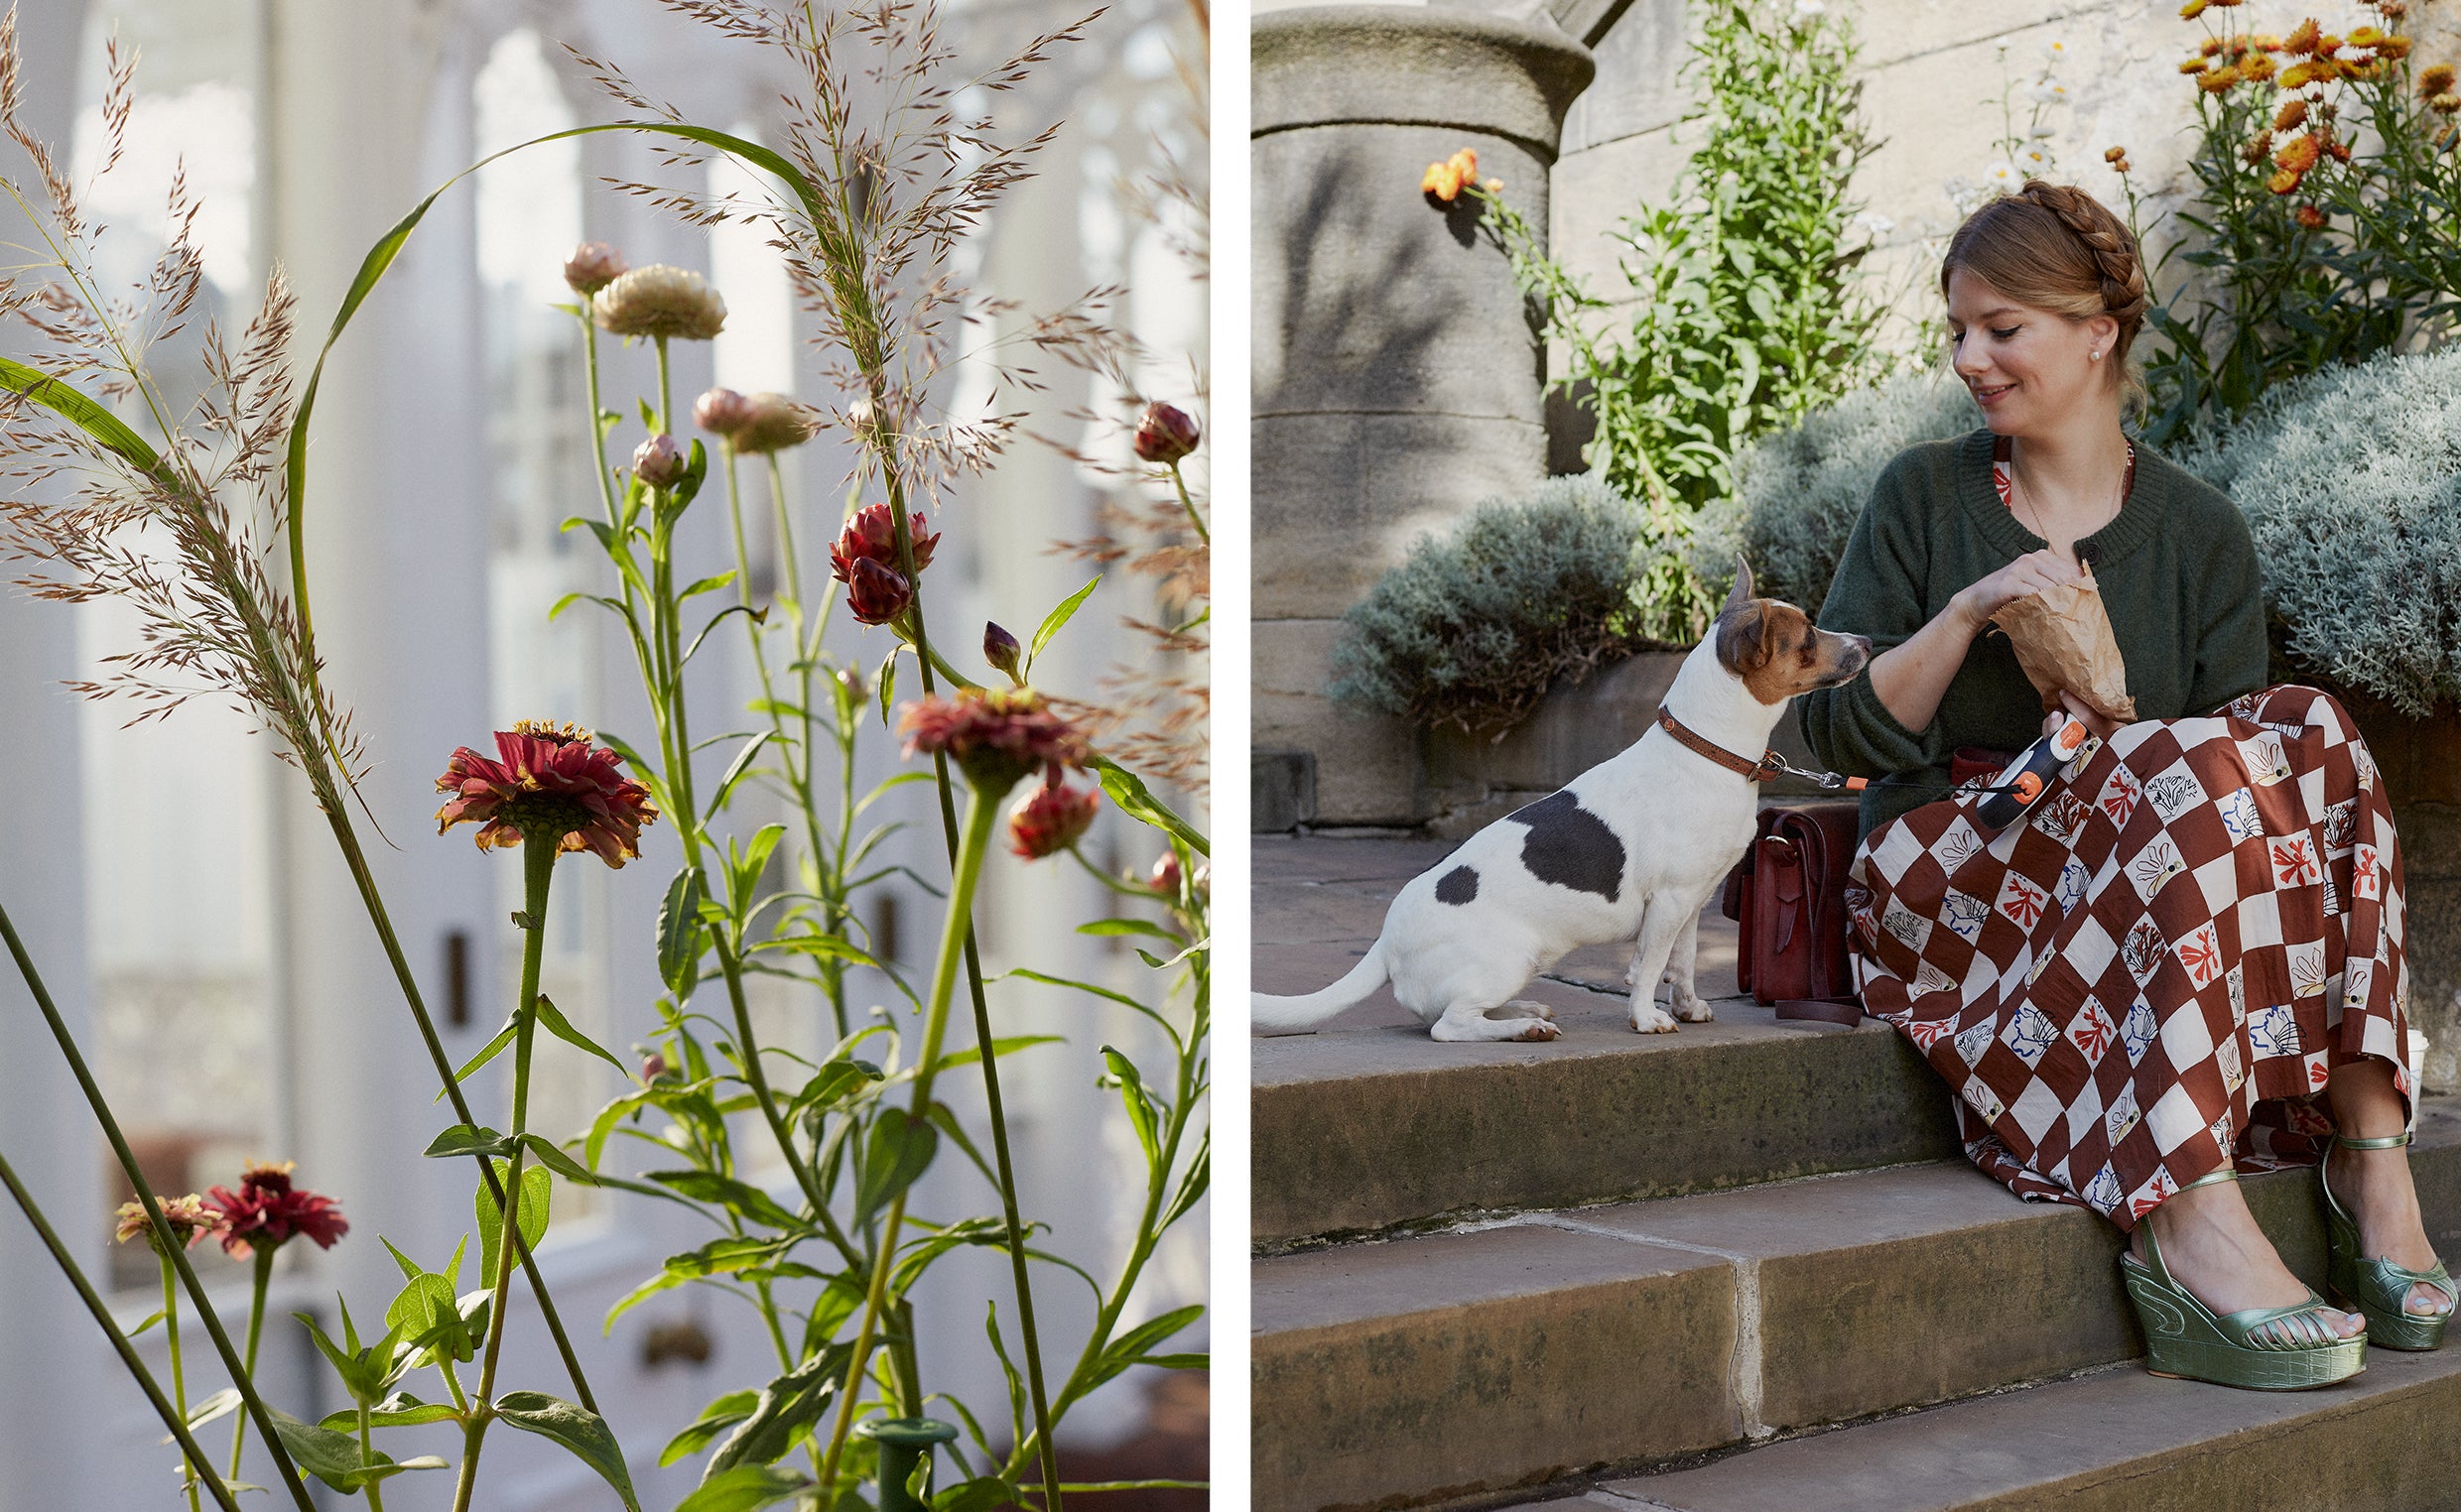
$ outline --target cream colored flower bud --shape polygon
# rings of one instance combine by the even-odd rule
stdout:
[[[650,265],[625,272],[598,294],[593,315],[598,327],[619,336],[701,340],[712,339],[722,328],[727,311],[722,299],[699,274],[666,265]]]
[[[802,444],[817,433],[819,418],[815,412],[789,396],[771,391],[749,396],[747,418],[731,439],[736,451],[746,453],[770,452]]]

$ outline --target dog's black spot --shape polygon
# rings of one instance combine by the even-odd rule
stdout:
[[[1510,820],[1531,826],[1522,851],[1523,866],[1539,880],[1576,890],[1597,893],[1611,902],[1618,900],[1625,864],[1625,850],[1619,839],[1601,819],[1580,807],[1577,798],[1568,791],[1560,791],[1507,817]]]
[[[1478,872],[1470,866],[1462,865],[1454,868],[1443,876],[1436,885],[1435,894],[1439,901],[1451,905],[1466,905],[1475,901],[1479,890]]]

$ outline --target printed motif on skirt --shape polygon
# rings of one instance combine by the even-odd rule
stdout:
[[[2406,1099],[2401,869],[2389,803],[2363,740],[2340,705],[2318,690],[2285,685],[2246,695],[2215,716],[2133,723],[2042,797],[2015,825],[1987,838],[1973,819],[1978,798],[1962,791],[1874,830],[1857,858],[1849,890],[1865,1007],[1901,1030],[1956,1092],[1968,1155],[2022,1197],[2087,1204],[2125,1227],[2232,1154],[2242,1171],[2317,1162],[2333,1127],[2321,1093],[2331,1068],[2358,1056],[2386,1058]]]

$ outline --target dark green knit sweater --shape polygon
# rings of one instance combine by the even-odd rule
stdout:
[[[2226,496],[2138,442],[2134,489],[2112,524],[2077,543],[2080,553],[2099,549],[2096,571],[2140,719],[2203,714],[2265,683],[2267,643],[2259,567],[2246,522]],[[1885,468],[1853,532],[1818,620],[1824,628],[1869,635],[1878,652],[1899,645],[1945,608],[1957,591],[2047,542],[2027,531],[2001,502],[1992,482],[1993,432],[1981,428],[1959,439],[1909,446]],[[1800,696],[1797,715],[1811,748],[1836,771],[1892,781],[1868,788],[1861,803],[1864,832],[1947,792],[1949,757],[1961,745],[2015,751],[2038,737],[2044,711],[2004,635],[1988,629],[1973,642],[1929,725],[1907,730],[1883,707],[1866,672],[1850,684]]]

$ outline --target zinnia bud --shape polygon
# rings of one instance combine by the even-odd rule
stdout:
[[[865,702],[869,695],[869,688],[860,670],[853,667],[844,667],[837,673],[838,683],[851,703],[859,705]]]
[[[669,1067],[662,1053],[653,1052],[643,1058],[640,1071],[641,1078],[645,1083],[655,1081],[667,1074]]]
[[[746,420],[732,438],[734,448],[743,453],[767,453],[802,444],[818,433],[819,415],[789,396],[773,392],[762,392],[748,398]]]
[[[853,564],[866,559],[902,571],[903,564],[896,549],[895,520],[889,504],[866,505],[851,516],[832,548],[832,573],[841,581],[850,583]],[[917,511],[907,516],[914,566],[918,572],[930,566],[939,536],[929,533],[925,517]]]
[[[1149,874],[1148,885],[1155,891],[1175,900],[1180,892],[1181,870],[1176,853],[1166,851],[1154,864]]]
[[[986,622],[982,645],[983,654],[987,664],[1018,682],[1022,681],[1018,668],[1023,649],[1013,635],[993,622]]]
[[[719,295],[697,273],[663,264],[626,271],[609,284],[594,304],[593,316],[598,327],[618,336],[706,340],[713,338],[723,326],[727,309]]]
[[[1155,401],[1148,405],[1135,434],[1134,450],[1145,461],[1166,465],[1175,463],[1195,450],[1201,439],[1198,423],[1184,412],[1165,402]]]
[[[636,448],[633,457],[633,467],[636,478],[651,487],[664,488],[670,486],[684,474],[686,461],[685,453],[673,437],[664,433],[654,433]]]
[[[714,387],[701,395],[695,406],[696,424],[705,431],[724,437],[733,438],[751,418],[752,402],[745,396],[728,388]]]
[[[904,575],[875,559],[866,557],[853,561],[847,579],[849,608],[857,622],[869,625],[884,624],[899,618],[913,602],[914,592],[912,585]]]
[[[1039,787],[1012,809],[1009,819],[1011,850],[1025,860],[1046,858],[1074,845],[1090,827],[1099,804],[1099,792],[1089,789],[1081,792],[1056,781]]]
[[[626,261],[616,249],[604,242],[586,242],[580,245],[565,263],[564,280],[577,293],[586,296],[595,294],[628,271]]]

